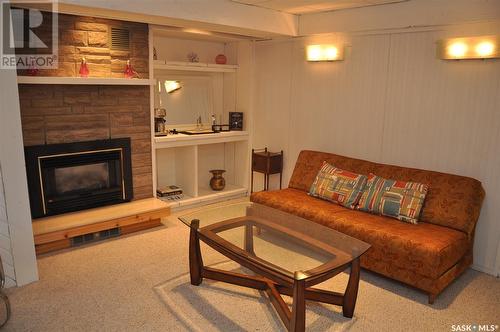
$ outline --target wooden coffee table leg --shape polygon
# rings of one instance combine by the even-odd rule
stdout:
[[[202,282],[202,274],[203,264],[200,247],[200,242],[198,234],[199,220],[196,219],[192,221],[190,229],[189,252],[189,257],[190,277],[192,285],[200,285]]]
[[[299,280],[295,279],[293,289],[293,297],[292,312],[290,324],[290,331],[294,332],[305,331],[305,279]]]
[[[253,226],[251,225],[245,225],[245,232],[244,245],[245,251],[247,251],[249,253],[254,254],[253,235]]]
[[[351,269],[348,283],[343,299],[343,305],[342,303],[343,311],[343,316],[345,317],[352,318],[356,302],[359,283],[360,271],[360,263],[359,258],[354,259],[351,264]]]

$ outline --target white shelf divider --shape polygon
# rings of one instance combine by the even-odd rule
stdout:
[[[155,85],[155,79],[137,79],[115,78],[103,78],[91,77],[87,78],[75,77],[54,77],[32,76],[18,76],[17,78],[18,84],[51,84],[74,85]]]

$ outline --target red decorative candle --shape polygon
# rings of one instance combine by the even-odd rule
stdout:
[[[27,74],[30,76],[36,76],[38,73],[38,69],[32,62],[29,66],[28,71],[27,69]]]
[[[133,78],[135,73],[135,72],[130,63],[130,60],[127,60],[127,63],[125,68],[124,73],[125,78]]]
[[[85,58],[82,58],[81,64],[80,66],[79,73],[81,77],[88,77],[89,73],[89,70],[87,65],[86,60]]]

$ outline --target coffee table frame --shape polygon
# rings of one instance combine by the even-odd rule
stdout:
[[[353,258],[335,248],[315,239],[280,225],[261,218],[245,216],[219,222],[200,228],[198,219],[193,219],[190,226],[189,257],[190,277],[192,285],[201,285],[203,278],[210,279],[259,290],[265,291],[288,331],[305,331],[305,301],[309,300],[342,306],[344,317],[352,318],[356,302],[359,283],[360,269],[359,257],[365,252]],[[295,271],[292,279],[289,272],[277,266],[257,257],[253,253],[253,226],[265,230],[278,231],[325,251],[334,254],[338,258],[309,271]],[[251,276],[204,266],[200,248],[200,240],[218,252],[259,275]],[[350,274],[348,283],[344,294],[311,287],[333,277],[350,266]],[[217,232],[231,229],[245,226],[244,250],[218,236]],[[281,295],[287,295],[293,298],[292,311],[288,307]]]

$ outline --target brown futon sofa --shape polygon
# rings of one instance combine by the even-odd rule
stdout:
[[[472,264],[473,257],[472,253],[475,227],[479,216],[482,203],[485,194],[480,182],[471,178],[431,171],[381,164],[327,153],[311,151],[301,151],[287,189],[259,192],[251,194],[251,201],[276,208],[322,224],[371,244],[371,248],[361,259],[362,267],[421,289],[429,294],[429,303],[433,303],[436,296],[468,267]],[[410,224],[395,219],[350,209],[333,203],[309,196],[307,193],[324,160],[339,168],[367,175],[371,173],[387,178],[424,183],[430,185],[418,225]]]

